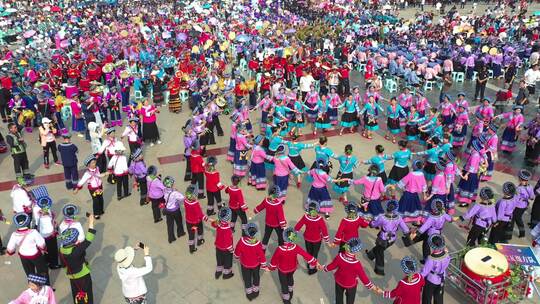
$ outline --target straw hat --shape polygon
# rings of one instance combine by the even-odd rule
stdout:
[[[124,268],[128,268],[133,262],[135,254],[135,251],[133,247],[129,246],[126,247],[118,250],[115,254],[114,258],[116,262],[117,262],[119,267]]]

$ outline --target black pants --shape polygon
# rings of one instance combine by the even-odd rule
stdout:
[[[523,215],[527,208],[515,208],[513,212],[512,220],[511,225],[511,231],[515,230],[514,229],[514,225],[517,225],[519,232],[519,237],[524,237],[525,235],[525,229],[523,219]]]
[[[115,179],[117,191],[117,198],[120,199],[121,197],[125,197],[129,195],[129,191],[128,187],[129,181],[128,175],[124,175],[120,176],[116,176],[114,177]],[[122,194],[123,192],[123,196]]]
[[[243,266],[241,266],[241,272],[246,294],[250,294],[254,292],[258,292],[259,291],[260,279],[260,266],[259,266],[255,268],[246,268]]]
[[[184,177],[184,181],[188,181],[191,180],[192,173],[191,173],[190,156],[191,155],[184,155],[186,164],[186,169]]]
[[[483,100],[484,98],[485,93],[486,83],[481,84],[477,83],[475,87],[475,99],[480,98],[480,100]]]
[[[234,232],[235,225],[238,217],[240,218],[241,222],[242,235],[244,232],[243,230],[245,226],[247,223],[247,217],[245,211],[239,208],[240,209],[231,209],[232,211],[231,222],[231,226]]]
[[[91,190],[89,189],[90,194],[92,199],[93,207],[93,214],[98,216],[104,214],[104,203],[102,189],[97,189]],[[98,192],[102,192],[100,194],[96,193]]]
[[[78,304],[93,304],[93,299],[92,282],[91,275],[87,273],[87,275],[78,279],[71,279],[70,281],[71,289],[72,293],[73,303]],[[82,292],[86,293],[87,301],[84,301],[84,299],[77,300],[77,293]]]
[[[76,185],[78,181],[79,176],[78,175],[78,171],[77,166],[64,166],[64,175],[66,187],[69,190],[73,189]]]
[[[507,231],[508,231],[511,224],[510,222],[498,221],[491,229],[489,237],[489,243],[492,244],[498,243],[502,243],[507,241]]]
[[[217,203],[219,210],[221,207],[222,200],[221,195],[221,191],[217,190],[219,191],[213,192],[207,191],[207,197],[208,201],[207,210],[207,215],[210,211],[214,211],[214,204]]]
[[[289,294],[293,291],[294,281],[294,272],[287,273],[283,273],[280,271],[278,271],[278,276],[283,300],[291,300],[291,295]]]
[[[58,247],[57,240],[56,236],[52,236],[48,238],[45,238],[45,242],[47,250],[46,259],[49,266],[57,265],[59,264],[58,259]]]
[[[97,156],[96,164],[101,172],[106,172],[107,170],[107,157],[103,154]],[[109,177],[112,177],[112,175],[109,175]]]
[[[269,241],[271,235],[274,230],[276,231],[278,238],[278,243],[280,246],[283,245],[284,241],[283,240],[283,229],[280,227],[271,227],[267,225],[265,225],[265,230],[264,235],[262,241],[263,249],[265,249]]]
[[[224,133],[219,119],[219,116],[214,116],[213,119],[213,126],[215,126],[218,136],[223,136]],[[213,131],[212,129],[211,131]]]
[[[0,105],[0,113],[1,117],[4,122],[11,118],[11,111],[7,103],[3,103],[1,104]]]
[[[153,198],[149,200],[151,200],[151,204],[153,215],[154,222],[158,222],[161,218],[162,219],[160,210],[159,205],[162,203],[164,203],[164,200],[162,196],[161,198],[153,199]]]
[[[368,252],[368,255],[371,259],[372,256],[375,260],[375,267],[374,269],[376,273],[384,273],[384,267],[385,263],[384,258],[384,251],[388,248],[393,244],[393,242],[389,242],[379,239],[376,240],[376,244],[372,249],[372,250]]]
[[[26,152],[22,152],[24,153],[12,154],[12,155],[14,163],[14,170],[17,177],[22,177],[24,173],[25,174],[28,174],[29,165],[27,156]]]
[[[336,281],[335,286],[335,294],[336,304],[343,304],[344,302],[344,292],[346,296],[346,304],[354,304],[357,287],[347,288],[341,287]]]
[[[47,142],[45,146],[41,148],[43,148],[43,161],[45,165],[49,165],[49,150],[51,151],[53,158],[53,159],[55,163],[58,162],[57,148],[55,140],[51,142]]]
[[[479,245],[486,232],[486,229],[475,224],[474,224],[472,228],[470,230],[467,239],[467,246],[471,246],[472,247],[476,246],[477,242]]]
[[[133,154],[137,149],[141,147],[141,144],[137,142],[130,142],[128,143],[130,150],[130,154]]]
[[[430,255],[430,250],[428,242],[428,237],[427,232],[416,236],[413,240],[413,243],[416,243],[422,241],[422,258],[425,262],[426,258]]]
[[[194,224],[186,223],[187,231],[188,229],[188,234],[189,238],[188,239],[188,244],[191,251],[195,248],[195,231],[197,234],[197,241],[204,239],[203,232],[203,225],[202,220],[200,223]]]
[[[50,283],[47,263],[46,258],[45,256],[40,254],[38,257],[31,259],[20,257],[21,263],[23,268],[26,275],[27,276],[30,274],[38,274],[47,278],[47,282],[46,285],[50,285]]]
[[[308,254],[309,252],[309,254],[317,259],[318,255],[321,245],[321,241],[315,243],[307,241],[305,241],[305,247]],[[307,262],[308,274],[312,274],[317,272],[317,268],[313,267],[308,263]]]
[[[136,179],[138,184],[138,190],[140,193],[140,205],[142,205],[146,203],[147,191],[147,184],[146,175],[145,177],[139,178]]]
[[[425,286],[423,287],[422,298],[422,304],[443,304],[444,285],[438,285],[434,284],[427,280],[426,279]]]
[[[216,262],[217,266],[216,268],[216,272],[223,272],[224,274],[228,274],[232,272],[233,253],[229,251],[216,248]]]
[[[203,172],[200,172],[196,173],[192,173],[191,180],[191,185],[197,185],[197,194],[200,195],[204,193],[204,174]]]
[[[173,211],[168,211],[164,209],[163,212],[166,218],[167,231],[168,237],[168,242],[170,243],[176,240],[175,234],[174,231],[174,226],[176,222],[176,235],[179,237],[185,233],[184,231],[182,219],[182,214],[180,209]]]

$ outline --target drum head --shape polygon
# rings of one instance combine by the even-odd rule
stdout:
[[[505,256],[501,253],[493,249],[489,248],[480,248],[475,248],[466,253],[464,260],[465,266],[472,272],[476,274],[485,278],[491,278],[499,276],[503,274],[508,270],[509,266],[508,262]]]

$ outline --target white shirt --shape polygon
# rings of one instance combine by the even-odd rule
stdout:
[[[123,295],[127,298],[134,298],[143,295],[147,293],[147,288],[143,276],[151,272],[153,268],[152,261],[150,256],[145,256],[145,266],[141,268],[137,268],[132,265],[127,268],[123,268],[117,265],[117,271],[120,279],[122,283],[122,289]]]
[[[127,174],[128,172],[128,165],[127,158],[125,155],[121,154],[115,154],[115,155],[111,157],[108,165],[108,169],[116,176],[122,176]]]
[[[13,209],[14,213],[25,212],[25,207],[29,209],[33,208],[32,207],[32,201],[28,195],[28,193],[21,186],[17,185],[15,185],[12,190],[10,195],[12,199],[13,203]]]
[[[55,218],[54,214],[50,209],[48,214],[44,214],[39,206],[33,206],[33,217],[37,227],[37,229],[42,236],[42,237],[47,238],[55,233]]]
[[[313,83],[316,80],[310,75],[304,75],[306,76],[301,76],[299,85],[302,92],[308,92],[310,91],[310,87]]]
[[[121,137],[125,137],[126,135],[128,138],[128,142],[133,143],[137,142],[138,140],[138,136],[137,131],[138,133],[137,127],[134,128],[129,125],[128,125],[123,132]]]
[[[96,189],[102,187],[102,183],[99,168],[97,167],[93,169],[87,169],[78,183],[77,186],[78,189],[81,189],[84,184],[88,182],[88,187],[92,189]]]
[[[38,255],[40,251],[44,251],[46,247],[44,238],[40,235],[38,231],[34,229],[25,229],[21,230],[17,230],[12,233],[7,246],[7,253],[12,256],[18,248],[18,252],[20,256],[27,257],[34,257]]]
[[[114,151],[116,140],[114,137],[112,138],[107,137],[102,143],[99,149],[98,154],[103,154],[106,150],[107,156],[113,156],[115,151]]]
[[[535,71],[531,68],[527,70],[524,75],[524,80],[528,86],[533,86],[537,83],[536,82],[540,80],[540,70]]]
[[[60,224],[58,228],[60,234],[64,231],[69,228],[73,228],[77,230],[78,230],[79,234],[78,235],[77,242],[79,243],[85,240],[85,233],[82,226],[80,222],[71,220],[66,220],[65,218]]]

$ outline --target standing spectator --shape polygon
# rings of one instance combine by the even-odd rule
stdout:
[[[315,83],[315,79],[313,77],[308,71],[304,71],[303,74],[300,78],[299,84],[300,90],[302,93],[302,100],[305,100],[305,98],[307,94],[310,90],[311,85]]]
[[[487,86],[488,77],[488,73],[487,66],[483,65],[482,65],[478,73],[476,78],[475,95],[475,100],[479,101],[484,99],[486,84]]]
[[[44,117],[41,121],[42,125],[39,128],[40,137],[39,137],[41,145],[43,149],[43,160],[44,166],[47,170],[49,167],[49,149],[52,153],[53,159],[56,165],[60,165],[57,153],[56,139],[57,129],[50,123],[52,122],[48,117]]]
[[[114,258],[117,263],[117,271],[122,284],[122,292],[127,303],[132,304],[142,304],[146,303],[147,288],[143,276],[149,273],[153,270],[152,260],[149,254],[149,247],[139,242],[138,247],[143,249],[145,263],[144,267],[138,268],[132,265],[135,255],[135,249],[129,246],[118,250],[115,254]]]
[[[63,139],[63,143],[58,146],[64,170],[64,175],[66,188],[71,191],[78,182],[78,172],[77,168],[78,158],[77,160],[78,147],[71,142],[71,134],[67,133],[62,135]]]
[[[453,82],[451,73],[445,73],[445,74],[443,77],[443,86],[442,86],[439,98],[439,101],[442,101],[443,98],[451,89]]]
[[[535,90],[536,82],[540,80],[540,73],[538,64],[531,66],[525,73],[523,78],[526,84],[530,95],[534,95],[535,94]]]
[[[150,146],[154,146],[154,144],[161,144],[159,132],[158,128],[156,123],[157,117],[156,113],[159,113],[159,110],[153,105],[149,105],[148,99],[144,100],[144,105],[141,109],[141,112],[143,128],[142,127],[143,140],[146,142],[150,142]]]
[[[91,272],[87,261],[86,260],[86,249],[89,247],[95,236],[96,231],[94,228],[94,216],[88,216],[88,230],[84,241],[77,243],[79,232],[76,228],[69,228],[63,231],[60,237],[62,247],[60,250],[61,256],[60,254],[61,260],[66,267],[66,272],[67,276],[70,280],[73,302],[78,303],[93,304],[93,296]]]
[[[11,110],[8,106],[8,104],[11,98],[11,91],[0,83],[0,114],[2,118],[2,122],[7,123],[5,122],[10,122],[12,121],[11,116]]]
[[[9,132],[6,137],[6,142],[8,143],[14,163],[14,168],[17,179],[23,179],[28,180],[33,179],[33,175],[29,173],[29,165],[28,158],[26,152],[26,144],[19,129],[15,123],[9,123],[8,128]]]

